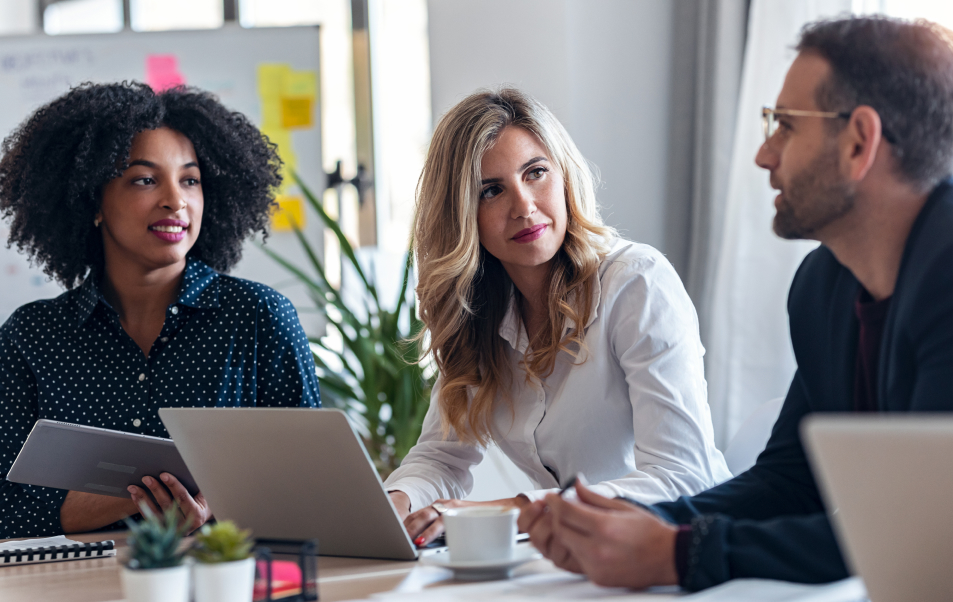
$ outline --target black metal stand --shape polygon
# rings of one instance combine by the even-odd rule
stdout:
[[[283,547],[293,546],[298,550],[292,553],[298,554],[298,563],[301,573],[301,590],[299,594],[293,596],[279,598],[284,602],[302,602],[319,600],[318,583],[318,566],[317,562],[318,548],[318,541],[314,539],[303,541],[257,539],[255,548],[256,566],[256,580],[265,583],[263,598],[260,592],[254,599],[255,602],[272,602],[273,598],[273,572],[272,567],[273,555],[269,545]]]

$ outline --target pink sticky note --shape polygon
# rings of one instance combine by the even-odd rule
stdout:
[[[186,83],[184,76],[179,71],[177,57],[171,54],[165,55],[148,55],[146,59],[146,81],[149,86],[153,88],[157,93]]]

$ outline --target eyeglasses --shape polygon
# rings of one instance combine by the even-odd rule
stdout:
[[[774,109],[767,107],[762,107],[762,123],[766,143],[772,137],[777,130],[778,126],[777,116],[812,117],[835,119],[849,119],[853,112],[829,112],[789,109]],[[881,131],[883,138],[892,144],[895,144],[895,138],[886,128],[882,126]]]
[[[838,118],[849,119],[852,113],[850,112],[827,112],[803,110],[791,109],[774,109],[767,107],[762,107],[762,123],[766,142],[774,135],[778,128],[778,121],[777,116],[811,117],[828,118]]]

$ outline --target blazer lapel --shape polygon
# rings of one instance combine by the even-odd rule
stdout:
[[[926,271],[931,269],[938,246],[944,244],[949,238],[949,217],[951,210],[953,187],[950,180],[940,183],[932,192],[914,223],[908,236],[883,331],[880,347],[877,381],[878,407],[879,411],[908,411],[910,407],[909,391],[905,389],[903,379],[900,375],[904,372],[897,367],[902,365],[902,354],[898,349],[898,333],[904,322],[917,317],[915,303],[909,291],[919,286],[927,278]]]

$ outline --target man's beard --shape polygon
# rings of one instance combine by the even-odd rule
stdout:
[[[784,187],[773,223],[774,232],[781,238],[792,240],[797,239],[815,239],[818,231],[849,212],[853,208],[856,194],[852,184],[842,179],[838,171],[838,148],[832,143],[800,173],[793,177],[788,185]]]

